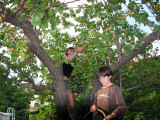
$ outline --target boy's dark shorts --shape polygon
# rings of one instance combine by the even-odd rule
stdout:
[[[64,80],[67,92],[68,90],[69,92],[69,89],[70,85],[68,80]]]

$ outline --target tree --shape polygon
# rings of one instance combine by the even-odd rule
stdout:
[[[12,1],[8,0],[0,2],[1,8],[0,12],[1,16],[1,39],[3,40],[1,43],[2,47],[8,46],[12,61],[12,70],[18,74],[19,82],[25,78],[34,85],[35,90],[38,90],[33,79],[38,77],[38,72],[42,73],[42,78],[45,79],[46,85],[54,86],[56,94],[56,108],[59,119],[69,119],[67,107],[67,100],[63,78],[61,60],[67,44],[74,44],[76,48],[79,45],[84,46],[88,41],[89,44],[84,52],[74,60],[82,64],[73,64],[75,68],[74,73],[74,80],[80,80],[80,82],[73,82],[74,89],[80,83],[80,91],[86,85],[91,85],[92,80],[95,78],[94,74],[97,68],[105,64],[110,65],[113,71],[116,72],[127,64],[135,57],[147,56],[151,55],[147,52],[152,48],[151,43],[159,38],[160,29],[158,25],[148,19],[148,13],[144,10],[142,4],[147,3],[149,1],[143,1],[145,3],[139,4],[134,1],[129,2],[116,0],[112,1],[109,0],[105,2],[92,1],[88,1],[87,4],[80,6],[75,10],[67,7],[67,4],[80,1],[79,0],[63,3],[59,1],[43,0],[39,1],[33,0],[34,1],[28,0],[21,1],[14,0]],[[130,25],[126,19],[127,16],[134,18],[136,22],[149,26],[154,32],[148,35],[138,28],[137,24]],[[71,36],[66,32],[62,33],[59,25],[63,25],[62,29],[70,29],[73,25],[75,32],[80,33],[75,36]],[[98,84],[96,79],[93,86],[97,86],[91,90],[91,93],[87,100],[88,102],[93,100],[93,96]],[[149,7],[156,11],[155,13],[159,15],[157,1],[149,3]],[[43,63],[39,66],[35,64],[36,60],[36,57]],[[122,4],[128,7],[128,10],[122,10]],[[70,20],[72,17],[78,24],[73,24]],[[142,52],[143,50],[143,55],[136,56]],[[52,87],[45,87],[50,89]],[[116,49],[113,48],[114,45]]]
[[[5,112],[6,113],[8,108],[11,107],[13,107],[15,110],[15,118],[18,120],[28,120],[29,118],[29,110],[28,110],[31,98],[32,98],[31,92],[25,92],[23,88],[21,87],[23,86],[16,85],[18,84],[14,85],[13,86],[13,82],[17,81],[16,80],[16,78],[8,78],[9,70],[2,65],[0,65],[0,77],[1,75],[0,82],[1,86],[0,87],[0,97],[1,95],[0,104],[0,110],[1,112]]]

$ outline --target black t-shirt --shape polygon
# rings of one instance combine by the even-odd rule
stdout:
[[[70,77],[73,70],[73,66],[72,65],[68,63],[68,64],[64,62],[63,63],[63,75],[68,77],[69,78]]]

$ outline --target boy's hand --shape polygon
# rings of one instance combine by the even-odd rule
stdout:
[[[115,117],[116,117],[116,114],[115,113],[111,113],[113,114],[107,116],[102,120],[110,120]]]
[[[78,53],[82,51],[83,49],[83,47],[78,47],[77,49]]]
[[[106,118],[105,118],[102,120],[111,120]]]
[[[110,120],[107,115],[103,120]]]
[[[90,110],[92,112],[96,112],[97,108],[97,106],[95,105],[93,105]]]

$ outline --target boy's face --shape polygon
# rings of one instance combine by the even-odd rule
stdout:
[[[76,50],[73,49],[68,49],[67,54],[70,55]]]
[[[106,86],[110,84],[110,80],[112,76],[103,76],[99,78],[99,80],[103,86]]]

